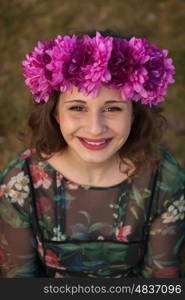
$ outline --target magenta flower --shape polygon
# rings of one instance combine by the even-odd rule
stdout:
[[[124,226],[117,228],[115,233],[116,237],[117,240],[121,242],[128,242],[128,240],[127,236],[131,234],[132,233],[132,229],[131,225],[128,225]]]
[[[46,41],[37,45],[32,52],[26,55],[26,59],[22,64],[24,71],[25,83],[30,88],[32,93],[36,96],[35,101],[39,102],[43,100],[47,102],[50,96],[55,90],[63,92],[70,91],[73,84],[77,87],[79,91],[86,95],[92,93],[92,97],[96,97],[102,84],[110,88],[114,88],[120,91],[123,98],[132,101],[137,101],[151,106],[163,101],[167,91],[167,85],[174,82],[173,76],[175,73],[175,69],[172,63],[172,59],[167,58],[168,50],[160,50],[154,45],[149,45],[147,39],[139,39],[134,37],[129,40],[120,38],[104,37],[98,31],[95,37],[92,38],[85,34],[81,39],[76,36],[58,36],[54,41]]]
[[[69,91],[70,89],[71,84],[70,84],[68,76],[68,72],[69,66],[71,62],[72,56],[76,48],[77,40],[76,36],[72,36],[72,37],[68,36],[62,37],[63,36],[58,36],[55,40],[55,45],[52,49],[47,51],[47,53],[51,56],[51,60],[50,64],[47,65],[47,69],[52,73],[52,78],[51,82],[54,89],[54,90],[58,90],[62,92]]]
[[[80,71],[82,71],[84,82],[84,84],[80,84],[79,87],[79,91],[80,91],[86,95],[90,93],[93,93],[93,97],[96,97],[100,87],[102,83],[106,83],[111,79],[111,75],[109,70],[107,68],[112,49],[112,37],[108,37],[104,38],[101,34],[97,32],[95,37],[91,39],[86,35],[84,36],[84,40],[85,46],[87,43],[87,47],[91,47],[91,55],[90,55],[88,60],[81,66]]]
[[[108,84],[111,88],[115,88],[121,90],[122,96],[128,100],[141,101],[142,104],[147,104],[152,105],[165,100],[163,96],[166,94],[167,85],[174,82],[172,75],[176,72],[171,59],[166,59],[167,54],[166,50],[160,50],[154,46],[149,46],[147,40],[143,39],[137,39],[134,37],[128,41],[121,39],[114,39],[112,54],[109,63],[109,68],[112,75],[112,79]]]
[[[149,56],[150,57],[148,61],[146,62],[145,67],[148,73],[148,79],[144,84],[143,86],[146,92],[146,96],[141,99],[142,104],[150,104],[150,105],[159,103],[160,102],[164,101],[164,95],[166,95],[167,87],[169,83],[174,83],[173,75],[175,74],[175,69],[173,65],[172,64],[172,59],[166,57],[169,51],[165,50],[159,50],[155,45],[148,47],[147,51]]]
[[[109,60],[108,66],[108,70],[109,70],[111,74],[111,78],[107,85],[111,88],[121,89],[120,88],[126,83],[128,79],[128,75],[132,73],[132,58],[129,51],[129,44],[127,40],[119,38],[114,38],[113,42],[113,46],[111,56]]]
[[[111,57],[109,63],[108,67],[111,73],[112,77],[108,85],[109,87],[114,88],[120,90],[123,97],[131,101],[135,95],[138,90],[139,94],[144,93],[142,86],[145,81],[148,77],[147,76],[147,71],[143,67],[142,63],[146,61],[148,58],[146,55],[145,44],[146,46],[146,41],[133,38],[129,41],[119,38],[115,38],[113,44],[113,48]]]
[[[39,41],[37,46],[35,47],[33,52],[29,53],[26,56],[26,60],[22,61],[22,66],[24,70],[23,74],[26,79],[25,81],[26,85],[30,88],[32,93],[36,96],[35,100],[36,102],[40,102],[42,100],[47,101],[52,93],[53,92],[53,88],[50,81],[52,76],[52,73],[47,70],[46,65],[51,61],[51,57],[46,53],[47,50],[52,48],[54,45],[54,41],[46,41],[42,43],[40,42]]]
[[[63,75],[66,81],[76,86],[80,92],[87,96],[91,92],[95,98],[100,87],[101,83],[106,82],[111,78],[111,74],[107,69],[107,67],[111,52],[112,48],[112,38],[103,38],[98,32],[95,37],[91,38],[85,34],[82,39],[77,41],[75,46],[70,54],[70,60],[66,63],[65,68],[63,71]]]

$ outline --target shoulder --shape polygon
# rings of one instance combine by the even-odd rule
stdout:
[[[185,185],[185,172],[184,172],[176,158],[174,157],[172,153],[171,153],[166,149],[160,146],[159,145],[159,150],[161,154],[161,158],[159,166],[159,173],[161,180],[162,180],[168,183],[169,185],[172,184],[184,183]]]
[[[157,146],[157,147],[159,151],[161,154],[161,162],[163,163],[165,163],[163,162],[168,163],[175,166],[176,168],[180,168],[180,165],[175,157],[172,153],[162,146],[160,145]]]
[[[184,196],[185,190],[185,173],[182,169],[179,163],[172,153],[166,149],[160,146],[159,150],[161,153],[161,158],[157,174],[157,178],[155,187],[154,192],[155,205],[157,206],[157,215],[161,215],[166,212],[164,216],[168,220],[175,220],[173,214],[178,214],[179,220],[184,220],[185,202]],[[166,224],[169,221],[165,221]]]
[[[14,186],[17,182],[26,183],[31,187],[38,188],[42,186],[43,186],[48,189],[50,185],[51,185],[53,168],[48,164],[43,161],[40,161],[35,155],[35,151],[32,149],[25,149],[25,150],[19,153],[16,157],[11,160],[5,169],[1,172],[0,179],[0,185],[8,185],[10,186],[14,184]]]
[[[30,154],[31,156],[31,152],[28,148],[20,153],[14,158],[10,161],[6,168],[1,172],[0,183],[0,188],[1,208],[5,213],[8,203],[8,202],[14,204],[16,207],[23,208],[25,204],[25,200],[29,198],[30,196],[30,182],[29,177],[27,173],[26,163],[26,159]]]
[[[184,172],[179,163],[173,154],[163,147],[162,146],[158,146],[158,148],[161,154],[161,158],[159,168],[159,170],[163,172],[163,174],[168,173],[168,175],[178,175],[183,178],[184,178]]]
[[[9,178],[16,175],[17,174],[24,171],[25,173],[26,165],[26,161],[28,157],[32,156],[32,152],[31,149],[25,149],[22,151],[13,158],[4,169],[4,170],[1,171],[0,176],[0,182],[6,182],[8,179]]]
[[[27,167],[26,162],[28,157],[32,155],[31,149],[27,149],[22,151],[8,163],[7,167],[1,172],[0,177],[0,214],[4,220],[14,227],[27,227],[30,221],[29,218],[29,205],[31,198],[30,179],[27,171]]]

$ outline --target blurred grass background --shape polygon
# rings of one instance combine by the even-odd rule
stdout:
[[[151,43],[156,43],[160,48],[169,48],[169,54],[173,59],[176,67],[175,84],[170,86],[168,90],[167,100],[163,105],[169,124],[169,128],[164,137],[163,142],[174,155],[181,165],[185,170],[185,152],[184,148],[185,132],[185,86],[184,82],[185,60],[185,1],[181,0],[131,0],[127,1],[121,0],[30,0],[0,0],[0,60],[1,65],[0,72],[0,171],[6,166],[9,160],[25,147],[17,138],[19,130],[24,130],[26,121],[28,100],[31,96],[28,90],[24,85],[24,80],[22,76],[21,62],[24,58],[25,53],[32,51],[33,48],[38,40],[51,39],[59,34],[73,33],[73,31],[89,30],[94,29],[100,30],[105,29],[117,30],[126,35],[148,38]]]

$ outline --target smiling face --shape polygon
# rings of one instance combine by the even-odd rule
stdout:
[[[60,95],[59,101],[57,106],[56,119],[59,124],[61,132],[68,146],[66,151],[70,157],[84,163],[107,163],[118,156],[118,151],[125,143],[130,133],[132,121],[132,102],[127,101],[122,99],[119,90],[111,89],[102,86],[98,95],[95,99],[91,95],[85,96],[74,87],[73,88],[72,92],[65,92]]]

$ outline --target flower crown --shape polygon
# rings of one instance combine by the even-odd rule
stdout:
[[[119,90],[121,92],[122,98],[150,105],[151,106],[163,101],[166,94],[168,84],[174,82],[173,76],[175,71],[171,58],[167,58],[168,50],[161,50],[154,45],[149,45],[147,40],[133,37],[129,40],[121,38],[117,38],[109,36],[105,37],[96,31],[96,36],[92,37],[85,35],[81,38],[75,35],[71,36],[58,36],[53,40],[49,41],[39,42],[32,52],[26,55],[26,59],[21,63],[24,71],[25,83],[31,90],[36,102],[47,101],[54,91],[71,91],[72,85],[76,86],[79,92],[81,92],[85,95],[92,93],[93,98],[97,96],[99,89],[102,84],[107,87]]]

